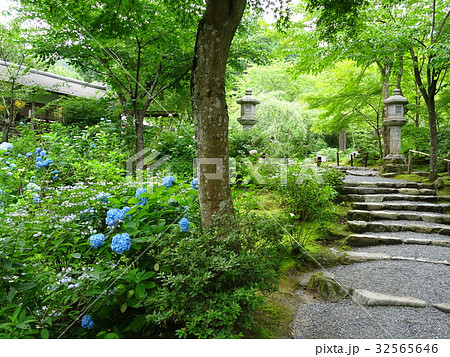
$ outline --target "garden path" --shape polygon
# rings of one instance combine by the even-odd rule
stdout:
[[[450,216],[450,197],[438,196],[432,185],[397,180],[379,177],[377,172],[347,170],[345,182],[347,198],[354,203],[348,214],[348,224],[353,234],[347,238],[347,244],[354,248],[345,254],[350,264],[323,270],[325,276],[333,279],[349,293],[348,297],[338,302],[317,301],[303,306],[298,310],[293,329],[293,337],[326,339],[339,338],[412,338],[425,339],[438,338],[445,339],[450,338]]]

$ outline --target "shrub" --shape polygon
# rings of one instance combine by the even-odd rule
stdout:
[[[320,169],[313,166],[309,167],[307,166],[299,165],[288,168],[288,179],[286,184],[283,184],[279,177],[272,181],[272,186],[278,189],[282,196],[284,204],[290,212],[299,220],[303,222],[320,221],[326,221],[331,219],[333,208],[333,201],[338,193],[330,185],[334,179],[332,179],[333,174],[328,174],[324,177],[331,181],[326,182],[322,175],[326,170]]]
[[[63,123],[66,125],[73,125],[81,127],[84,127],[88,125],[93,125],[99,123],[101,118],[104,118],[108,113],[110,104],[106,100],[102,99],[98,100],[85,98],[73,97],[68,97],[58,102],[59,107],[62,108]]]
[[[281,243],[283,232],[275,224],[255,218],[235,220],[235,229],[231,232],[219,228],[201,233],[195,231],[182,237],[170,236],[157,242],[153,251],[160,269],[157,279],[159,286],[149,300],[147,321],[176,330],[176,335],[180,337],[221,338],[230,338],[241,337],[241,329],[250,327],[252,320],[252,313],[263,300],[263,296],[258,293],[276,290],[278,258],[285,249]]]

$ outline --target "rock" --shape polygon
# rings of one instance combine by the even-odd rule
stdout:
[[[425,301],[410,297],[396,296],[388,295],[359,289],[355,289],[352,295],[354,300],[359,304],[365,306],[398,306],[421,307],[425,307],[428,305]]]
[[[402,241],[406,244],[411,244],[424,245],[428,245],[432,243],[432,241],[428,239],[421,239],[413,238],[409,238]]]
[[[435,308],[441,311],[446,313],[450,313],[450,303],[439,303],[441,304],[437,304],[431,305]]]
[[[442,180],[439,178],[438,178],[432,183],[432,187],[436,190],[439,190],[443,188],[444,188],[444,184]]]
[[[436,246],[449,247],[450,247],[450,241],[438,240],[434,241],[431,241],[431,244]]]
[[[353,262],[363,262],[381,260],[387,260],[391,259],[391,256],[386,254],[380,253],[355,252],[348,252],[344,254],[348,261]]]
[[[349,288],[343,286],[336,281],[331,277],[324,276],[323,272],[319,272],[311,276],[310,280],[307,287],[308,290],[317,292],[324,300],[332,302],[338,302],[346,297],[351,293]]]
[[[355,234],[349,236],[346,241],[345,244],[356,247],[364,247],[380,245],[389,245],[400,244],[404,241],[400,238],[390,237],[377,236],[360,234]]]

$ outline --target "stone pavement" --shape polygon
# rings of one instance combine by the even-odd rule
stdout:
[[[348,225],[353,234],[348,237],[346,243],[354,248],[345,254],[349,264],[323,271],[323,275],[340,286],[348,297],[337,303],[320,301],[304,306],[299,310],[294,324],[293,337],[298,338],[440,338],[450,338],[450,214],[450,197],[438,196],[430,184],[415,183],[379,177],[377,172],[347,170],[345,194],[353,203],[348,215]]]

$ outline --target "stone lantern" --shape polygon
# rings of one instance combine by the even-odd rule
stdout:
[[[389,128],[389,144],[390,152],[384,159],[384,172],[404,172],[407,170],[406,159],[401,152],[401,127],[406,124],[406,118],[404,117],[405,111],[405,106],[409,101],[401,95],[401,92],[399,88],[393,90],[393,95],[385,100],[383,102],[386,107],[387,113],[387,117],[384,123],[385,127]]]
[[[244,130],[249,130],[255,125],[258,120],[256,117],[256,105],[261,103],[260,101],[252,95],[252,90],[246,90],[246,95],[236,102],[241,105],[241,116],[237,119],[239,123],[243,125]]]

